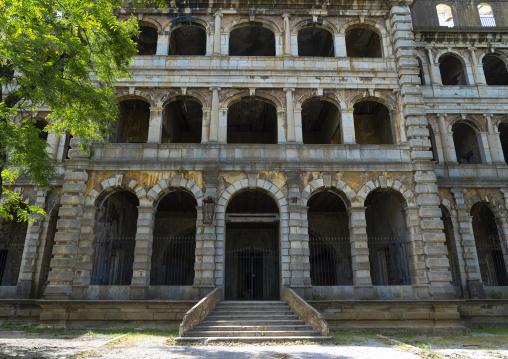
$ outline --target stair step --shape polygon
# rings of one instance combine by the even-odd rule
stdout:
[[[268,342],[291,342],[298,341],[321,342],[329,342],[333,340],[333,337],[329,336],[281,336],[265,337],[261,336],[247,337],[213,337],[180,337],[176,338],[176,342],[181,345],[194,344],[206,344],[210,343],[231,342],[253,343]]]
[[[294,312],[290,310],[279,310],[281,311],[267,310],[263,311],[253,310],[244,311],[238,310],[214,310],[213,312],[214,314],[223,315],[241,315],[245,314],[252,315],[260,315],[264,316],[275,315],[294,315]]]
[[[303,330],[308,331],[313,331],[312,327],[304,324],[305,325],[200,325],[195,327],[194,330],[199,331],[256,331],[299,331]]]
[[[294,315],[271,315],[267,316],[251,315],[234,316],[228,315],[217,315],[213,314],[209,316],[208,315],[207,320],[241,320],[252,319],[265,320],[269,319],[274,320],[297,320],[301,319],[298,316]]]
[[[256,325],[278,325],[282,324],[287,325],[305,325],[305,322],[302,320],[263,320],[255,319],[245,320],[233,318],[229,318],[228,320],[212,320],[208,318],[200,323],[200,325],[218,326],[222,325],[223,326],[234,325],[238,326],[239,325],[247,326]]]
[[[291,331],[292,330],[284,331],[251,331],[247,330],[227,331],[205,331],[192,330],[194,331],[187,332],[185,336],[194,337],[209,337],[213,336],[226,337],[265,337],[282,336],[286,337],[297,336],[318,336],[321,334],[319,332],[311,330]]]

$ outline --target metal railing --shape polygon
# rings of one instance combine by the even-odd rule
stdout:
[[[190,236],[178,236],[172,237],[168,236],[154,237],[152,249],[152,260],[150,276],[150,285],[192,285],[194,280],[194,272],[196,242],[195,235]]]
[[[481,25],[487,27],[495,27],[496,25],[495,19],[493,15],[480,15]]]
[[[410,277],[406,245],[405,238],[381,237],[369,237],[368,242],[372,281],[373,285],[410,285]]]
[[[487,286],[508,286],[508,279],[506,265],[504,260],[503,253],[499,236],[491,235],[487,239],[482,241],[478,240],[476,242],[477,253],[483,284]]]
[[[91,285],[130,285],[132,277],[133,269],[135,242],[135,237],[120,238],[101,240],[96,241],[94,245],[95,250],[94,253],[93,268],[91,280]]]
[[[309,240],[311,285],[316,286],[353,285],[351,258],[350,239],[347,237],[320,237],[310,236]]]

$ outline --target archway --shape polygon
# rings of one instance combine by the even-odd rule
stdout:
[[[439,67],[441,76],[442,84],[447,86],[462,85],[467,85],[466,74],[463,64],[459,58],[454,54],[443,54],[439,59]]]
[[[478,203],[473,206],[471,210],[473,231],[482,281],[485,286],[508,286],[508,278],[506,264],[504,259],[503,250],[497,225],[495,215],[489,207],[487,203]]]
[[[150,277],[150,285],[192,285],[194,280],[194,266],[195,262],[196,234],[197,202],[191,194],[181,189],[177,189],[170,192],[162,198],[157,207],[153,234],[152,257]]]
[[[13,219],[9,221],[4,221],[0,226],[0,286],[15,286],[17,285],[24,247],[28,226],[28,221],[19,221],[15,213],[12,213]]]
[[[354,120],[356,143],[361,144],[393,144],[393,138],[390,113],[387,107],[380,103],[375,101],[362,101],[354,104]]]
[[[127,100],[121,101],[119,105],[119,111],[120,113],[113,132],[112,143],[146,143],[148,136],[150,113],[150,104],[144,100],[134,99]]]
[[[313,286],[353,285],[349,231],[349,220],[344,201],[335,193],[331,192],[318,192],[311,197],[308,202],[308,208],[310,266],[311,282]]]
[[[280,296],[279,233],[279,209],[273,199],[261,190],[249,190],[240,193],[233,197],[226,209],[225,277],[225,299],[234,300],[278,300]]]
[[[229,56],[275,56],[276,53],[275,48],[275,34],[270,30],[263,27],[261,23],[252,22],[247,26],[243,26],[235,29],[230,33],[229,48]]]
[[[201,143],[202,131],[202,126],[203,112],[201,103],[192,97],[190,96],[178,96],[176,99],[170,102],[165,106],[163,116],[163,128],[162,143]]]
[[[158,34],[156,29],[150,26],[139,26],[140,31],[139,36],[133,39],[137,45],[138,55],[156,55],[157,46]]]
[[[486,80],[487,85],[500,85],[504,86],[508,85],[508,70],[505,62],[496,54],[489,54],[484,56],[482,60],[483,68]]]
[[[191,22],[189,23],[183,24],[177,27],[171,32],[170,41],[170,55],[187,55],[191,56],[198,55],[206,55],[206,31],[203,26]]]
[[[328,101],[324,101],[318,98],[312,98],[304,103],[302,107],[302,122],[303,140],[304,144],[341,144],[340,115],[339,109],[335,105]]]
[[[482,163],[480,150],[477,137],[475,132],[472,127],[465,123],[456,123],[452,128],[454,145],[456,153],[458,163],[463,164],[478,164]]]
[[[298,32],[298,56],[321,57],[334,57],[334,48],[333,35],[328,31],[322,28],[314,26],[306,26]]]
[[[355,27],[347,30],[345,39],[346,43],[346,51],[348,57],[373,58],[382,58],[382,53],[381,40],[379,35],[375,32],[367,28],[361,27]]]

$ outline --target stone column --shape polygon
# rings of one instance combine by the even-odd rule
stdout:
[[[47,147],[47,151],[48,153],[53,159],[58,160],[57,156],[59,148],[60,136],[55,135],[53,132],[48,132],[47,142],[49,146]]]
[[[150,114],[148,134],[148,138],[147,143],[161,143],[163,123],[163,108],[159,107],[154,108],[150,108]]]
[[[363,203],[352,203],[352,206],[348,208],[349,226],[351,253],[351,257],[353,276],[353,284],[355,288],[355,299],[373,299],[374,293],[371,276],[370,269],[369,250],[368,243],[367,226],[365,213],[366,209],[363,205]]]
[[[345,33],[339,33],[334,36],[334,47],[335,57],[347,57],[346,42],[345,37]]]
[[[215,13],[214,14],[214,20],[215,18],[214,25],[213,48],[213,55],[220,55],[221,53],[221,17],[223,16],[221,12],[220,11]]]
[[[432,49],[429,47],[426,48],[429,62],[429,74],[432,84],[442,84],[441,78],[436,74],[436,67],[435,69],[436,64],[434,62],[434,58],[432,53]]]
[[[209,142],[218,142],[219,120],[219,93],[220,87],[209,87],[212,92],[212,106],[210,114],[209,135]]]
[[[228,108],[224,107],[221,107],[219,111],[219,116],[218,137],[218,143],[227,143],[227,137],[228,121],[227,123]]]
[[[301,115],[302,108],[300,107],[296,107],[298,108],[294,108],[293,116],[294,116],[295,136],[295,141],[298,143],[303,143],[303,136],[302,117],[302,113]]]
[[[284,56],[290,56],[292,55],[291,42],[291,33],[290,22],[289,20],[290,16],[288,13],[284,13],[282,16],[284,20],[283,19],[284,27]]]
[[[138,207],[138,213],[136,237],[136,241],[134,253],[133,274],[130,287],[129,298],[133,300],[139,300],[148,299],[148,287],[150,284],[150,279],[152,252],[153,236],[154,222],[156,209],[153,205],[152,201],[141,201]]]
[[[477,135],[477,139],[480,151],[481,159],[482,163],[492,163],[491,153],[490,151],[488,138],[488,134],[485,132],[479,132]]]
[[[294,111],[293,94],[294,88],[283,88],[286,93],[286,103],[287,135],[287,142],[296,142],[295,125]]]
[[[474,47],[469,47],[471,59],[472,59],[472,71],[475,84],[480,85],[486,85],[485,77],[480,74],[480,72],[478,60],[475,52],[476,48]]]
[[[417,282],[413,288],[417,297],[422,298],[429,296],[434,299],[454,298],[455,294],[447,264],[445,240],[439,207],[439,200],[435,165],[432,161],[432,155],[428,129],[428,123],[424,106],[422,92],[418,77],[419,68],[412,26],[410,9],[406,6],[391,6],[389,20],[397,66],[404,119],[407,127],[407,140],[411,149],[411,156],[414,168],[414,177],[415,193],[414,204],[408,203],[408,207],[418,208],[418,215],[414,209],[409,210],[410,231],[409,235],[416,255],[422,254],[418,257],[418,262],[425,261],[424,274],[413,276]]]
[[[439,129],[443,155],[444,163],[457,163],[456,153],[454,147],[452,134],[447,131],[447,127],[445,117],[444,115],[438,115],[438,125]]]
[[[462,245],[465,265],[465,278],[468,298],[483,298],[485,297],[477,253],[472,225],[472,218],[464,201],[464,197],[465,189],[461,188],[452,188],[451,191],[454,196],[456,204],[458,225],[458,229],[461,236],[460,240]]]
[[[498,228],[500,240],[503,253],[504,261],[507,272],[508,272],[508,218],[504,217],[502,221],[501,219],[502,231],[501,230],[500,232]],[[508,208],[508,188],[503,188],[499,190],[503,195],[504,200],[505,204],[505,208]]]
[[[491,158],[494,163],[505,163],[504,154],[503,154],[499,138],[499,132],[495,132],[492,123],[492,119],[490,115],[486,115],[485,117],[487,124],[488,133],[487,134],[487,138],[490,151]]]
[[[211,109],[208,107],[203,107],[202,109],[203,113],[202,126],[202,134],[201,143],[206,143],[210,142],[210,126],[211,118],[210,120],[211,114]]]
[[[356,142],[355,136],[354,117],[354,109],[346,109],[341,109],[341,128],[342,144],[355,144]]]
[[[287,142],[286,137],[286,130],[287,126],[286,115],[286,110],[283,108],[277,108],[277,143],[280,144],[285,143]]]
[[[169,55],[169,49],[170,35],[169,31],[162,31],[158,33],[156,55],[165,56]]]
[[[40,268],[36,267],[39,246],[41,242],[41,226],[44,219],[41,215],[35,214],[30,214],[29,219],[35,221],[28,224],[26,236],[19,273],[16,292],[16,298],[21,299],[29,299],[33,290],[36,290],[34,281],[35,279],[35,275]],[[45,208],[46,196],[47,194],[45,190],[37,189],[37,195],[35,199],[35,205],[41,208]]]

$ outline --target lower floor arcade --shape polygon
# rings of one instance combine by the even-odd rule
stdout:
[[[93,299],[198,299],[217,286],[223,288],[225,298],[233,300],[278,300],[283,288],[291,288],[308,299],[421,299],[482,298],[506,297],[508,293],[508,244],[505,233],[508,229],[504,190],[492,188],[441,188],[434,194],[418,195],[410,173],[368,174],[361,179],[339,173],[231,172],[189,172],[185,173],[171,172],[159,174],[151,186],[140,186],[135,174],[115,174],[105,178],[103,173],[68,176],[76,183],[83,182],[83,193],[38,193],[37,200],[46,204],[47,217],[28,224],[13,220],[2,224],[0,234],[0,297],[5,298]],[[204,206],[211,197],[213,206]],[[80,201],[71,200],[72,196],[81,197]],[[68,203],[84,203],[77,207]]]

